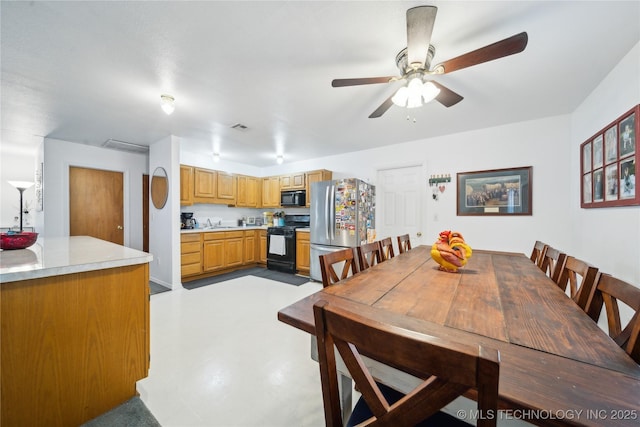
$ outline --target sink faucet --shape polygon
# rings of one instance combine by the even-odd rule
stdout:
[[[213,225],[210,219],[211,218],[207,218],[207,223],[206,223],[208,227],[213,227]]]

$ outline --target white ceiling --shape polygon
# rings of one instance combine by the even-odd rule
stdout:
[[[111,138],[147,146],[171,134],[181,138],[185,149],[210,155],[216,147],[223,159],[261,167],[273,165],[277,151],[284,151],[286,161],[295,161],[572,112],[619,61],[640,39],[640,1],[500,1],[490,2],[478,1],[353,1],[197,2],[1,1],[1,118],[3,153],[30,148],[44,137],[97,145]],[[332,88],[331,79],[396,75],[395,56],[406,44],[405,10],[423,3],[439,7],[431,43],[437,48],[433,65],[526,30],[530,40],[525,52],[435,78],[465,99],[449,109],[436,102],[411,111],[393,106],[381,119],[367,118],[401,83]],[[169,93],[176,97],[176,111],[169,117],[159,108],[160,93]],[[230,129],[236,122],[248,126],[246,132]]]

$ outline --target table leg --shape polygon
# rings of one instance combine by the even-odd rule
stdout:
[[[344,374],[340,373],[339,390],[341,400],[342,410],[342,414],[343,424],[346,425],[352,411],[352,379]]]

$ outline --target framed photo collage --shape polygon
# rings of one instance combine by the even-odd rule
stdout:
[[[580,145],[581,159],[581,208],[592,208],[640,205],[640,192],[638,188],[638,176],[637,172],[638,156],[638,134],[640,130],[640,104],[631,109]]]

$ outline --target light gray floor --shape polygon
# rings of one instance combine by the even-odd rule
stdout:
[[[276,320],[278,310],[322,288],[321,283],[313,282],[299,286],[294,286],[253,276],[246,276],[237,279],[192,290],[180,290],[151,295],[151,367],[148,377],[138,382],[138,391],[142,400],[163,427],[180,426],[324,426],[324,421],[318,364],[310,359],[310,335]]]

